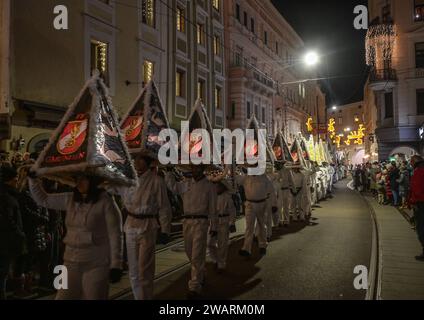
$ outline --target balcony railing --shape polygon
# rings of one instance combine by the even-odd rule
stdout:
[[[248,71],[251,72],[251,77],[252,75],[253,79],[268,87],[272,89],[275,89],[275,81],[246,60],[247,59],[238,58],[234,58],[231,64],[232,67],[237,68],[237,67],[244,68]]]
[[[373,82],[392,81],[396,81],[398,80],[396,70],[395,70],[391,68],[387,68],[385,69],[375,70],[375,69],[371,71],[370,77],[370,81]]]

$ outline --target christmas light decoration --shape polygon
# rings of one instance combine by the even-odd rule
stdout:
[[[388,23],[370,26],[368,30],[366,37],[366,61],[367,65],[375,67],[377,62],[377,55],[381,52],[383,61],[390,61],[392,57],[396,34],[396,28],[394,24]]]
[[[330,139],[334,139],[335,135],[336,135],[335,130],[335,120],[336,119],[332,118],[329,120],[328,127],[328,132],[330,135]]]
[[[310,118],[308,118],[308,120],[306,124],[307,128],[308,133],[309,132],[313,132],[314,128],[313,127],[313,120],[310,116]]]

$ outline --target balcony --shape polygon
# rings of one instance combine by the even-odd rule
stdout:
[[[370,75],[370,86],[372,90],[377,91],[381,91],[387,89],[391,89],[395,87],[397,83],[398,80],[396,70],[395,70],[391,68],[387,68],[385,69],[376,70],[376,69],[371,70]]]
[[[237,79],[246,78],[247,86],[251,89],[258,92],[263,95],[270,97],[276,93],[275,81],[270,77],[251,64],[247,60],[243,60],[241,58],[233,59],[231,66],[230,75],[230,79]]]

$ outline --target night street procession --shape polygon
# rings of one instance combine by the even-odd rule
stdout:
[[[284,300],[424,300],[424,32],[424,1],[414,0],[301,0],[0,0],[0,305],[59,300],[144,301],[142,305],[152,307],[152,319],[204,316],[271,316],[271,309],[284,307],[269,303]]]

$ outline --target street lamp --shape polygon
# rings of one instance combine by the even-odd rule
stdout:
[[[332,109],[332,110],[336,111],[334,110],[337,110],[337,106],[333,106]]]
[[[311,51],[307,53],[304,58],[304,61],[307,66],[312,66],[316,65],[319,61],[319,57],[317,53],[313,51]]]

